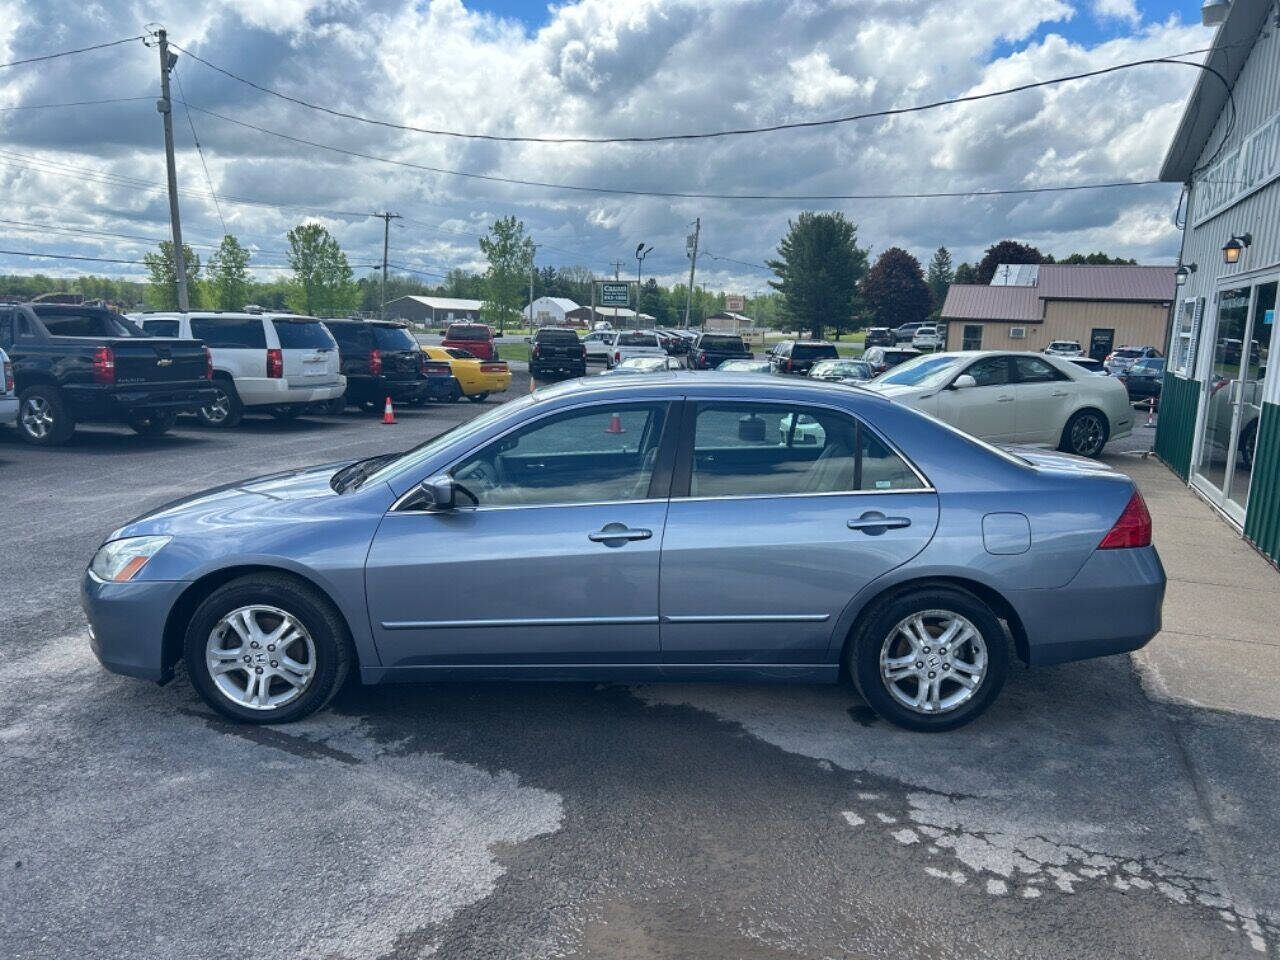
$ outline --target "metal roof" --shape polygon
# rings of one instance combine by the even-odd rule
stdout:
[[[990,285],[1034,286],[1037,281],[1040,264],[1001,264],[996,267]]]
[[[1219,78],[1205,71],[1201,71],[1160,170],[1159,179],[1170,182],[1184,183],[1191,179],[1192,172],[1227,102],[1228,92]],[[1215,34],[1212,50],[1203,63],[1223,75],[1233,88],[1245,64],[1273,6],[1273,0],[1232,0],[1226,19]]]
[[[1040,294],[1036,287],[1022,286],[994,286],[978,284],[951,284],[941,312],[942,320],[973,320],[1040,322],[1043,317]]]
[[[412,300],[434,309],[479,311],[483,305],[481,300],[427,296],[409,295],[389,302],[388,306],[402,300]]]
[[[1042,299],[1169,302],[1176,298],[1175,266],[1104,265],[1061,265],[1047,264],[1041,266],[1036,291]]]

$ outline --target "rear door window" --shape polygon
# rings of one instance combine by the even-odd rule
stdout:
[[[151,336],[177,338],[180,333],[180,325],[177,319],[150,319],[143,321],[141,325],[146,333]]]
[[[778,496],[885,490],[921,490],[924,485],[908,464],[856,418],[830,409],[788,404],[717,403],[701,405],[696,416],[688,493],[689,497],[733,497]]]
[[[282,349],[331,349],[335,347],[335,341],[324,326],[317,320],[290,320],[276,319],[272,321]]]
[[[989,386],[996,386],[1008,384],[1010,379],[1007,357],[999,356],[985,358],[976,362],[963,372],[973,377],[978,387]]]
[[[266,349],[266,339],[262,320],[257,318],[209,317],[197,317],[190,320],[193,337],[204,341],[206,345],[212,348],[241,348]]]
[[[1047,362],[1034,357],[1017,356],[1012,358],[1016,375],[1018,382],[1026,384],[1037,383],[1044,383],[1068,379]]]

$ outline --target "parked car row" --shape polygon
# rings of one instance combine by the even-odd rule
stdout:
[[[210,427],[234,428],[247,412],[262,412],[286,420],[313,409],[336,414],[350,404],[379,411],[385,399],[413,403],[482,398],[507,388],[511,375],[503,361],[481,362],[459,348],[448,348],[441,357],[426,354],[403,323],[349,319],[327,320],[286,314],[221,312],[154,312],[123,316],[99,307],[23,303],[0,309],[0,344],[17,403],[16,424],[20,437],[33,444],[54,445],[69,441],[78,422],[124,422],[144,436],[163,435],[181,414],[193,414]]]

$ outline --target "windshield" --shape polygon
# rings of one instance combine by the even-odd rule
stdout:
[[[336,347],[336,343],[326,328],[317,320],[296,320],[274,319],[273,325],[277,333],[281,348],[286,349],[331,349]]]
[[[491,339],[491,333],[488,327],[483,325],[455,325],[449,327],[446,334],[447,339],[470,341],[487,341]]]
[[[418,343],[406,328],[397,326],[372,325],[375,347],[384,350],[418,350]]]
[[[571,344],[576,344],[579,340],[577,333],[571,330],[557,329],[540,329],[536,335],[537,342],[542,343]]]
[[[878,378],[875,383],[914,386],[931,386],[946,380],[961,363],[962,358],[952,355],[939,354],[917,356]]]
[[[811,374],[816,377],[833,376],[870,379],[872,375],[870,365],[862,361],[850,360],[841,360],[837,361],[825,360],[814,365]]]
[[[369,483],[388,482],[406,473],[414,471],[420,464],[434,456],[448,444],[471,437],[488,428],[491,424],[535,403],[540,399],[531,394],[509,402],[502,404],[475,418],[431,438],[400,455],[364,479],[358,486],[362,487]]]

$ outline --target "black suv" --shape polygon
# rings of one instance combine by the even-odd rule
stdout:
[[[886,327],[868,327],[865,333],[864,347],[879,346],[883,346],[892,347],[896,345],[897,339],[893,329]]]
[[[448,400],[453,391],[452,371],[447,363],[428,361],[406,324],[392,321],[368,321],[357,319],[332,319],[322,321],[339,346],[340,372],[348,379],[345,396],[331,401],[334,413],[351,403],[372,412],[380,411],[387,396],[395,402],[418,402],[431,399]]]
[[[563,375],[571,377],[584,377],[586,373],[586,348],[575,330],[569,328],[543,327],[530,339],[530,354],[529,363],[530,375],[535,378],[543,378],[554,375]]]
[[[692,366],[698,369],[715,369],[726,360],[750,359],[753,355],[741,337],[736,335],[712,333],[702,333],[691,347]]]
[[[775,345],[769,356],[772,371],[778,373],[807,375],[814,362],[826,359],[838,359],[838,352],[833,344],[822,341],[799,341],[787,340]]]

